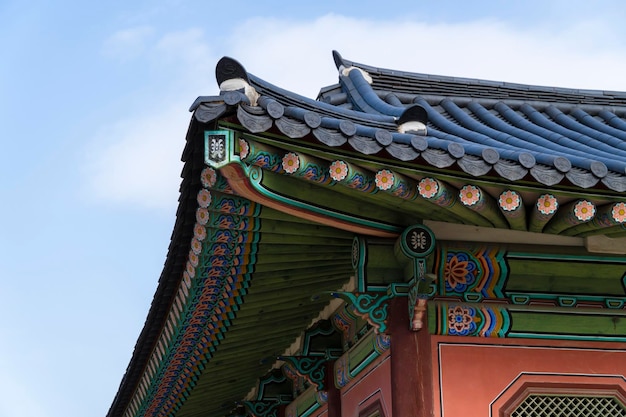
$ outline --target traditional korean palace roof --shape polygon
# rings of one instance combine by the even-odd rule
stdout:
[[[500,242],[521,247],[568,248],[574,254],[600,253],[621,269],[626,245],[626,93],[544,87],[420,74],[377,68],[347,60],[333,52],[340,82],[322,89],[316,101],[290,92],[257,78],[231,57],[220,60],[215,71],[221,95],[199,97],[190,108],[193,114],[187,135],[178,211],[166,262],[144,327],[108,417],[163,416],[234,416],[268,398],[280,402],[282,397],[269,393],[284,380],[272,373],[278,360],[297,354],[330,355],[316,351],[314,340],[333,337],[322,323],[340,321],[346,317],[336,313],[342,300],[330,296],[390,285],[384,271],[404,272],[384,255],[399,252],[394,243],[410,225],[425,224],[434,231],[437,239]],[[379,251],[378,267],[370,270],[367,284],[359,274],[359,239],[365,239]],[[385,349],[385,339],[376,339],[371,346],[378,352]],[[346,351],[345,338],[335,348]],[[379,331],[384,320],[373,323]]]

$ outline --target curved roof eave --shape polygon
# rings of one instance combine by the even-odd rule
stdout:
[[[199,193],[207,188],[198,181],[204,168],[204,150],[200,135],[201,129],[224,117],[235,117],[249,132],[264,132],[275,129],[288,138],[308,138],[330,147],[345,146],[363,154],[379,154],[389,159],[407,162],[418,161],[421,166],[429,165],[435,169],[453,166],[477,178],[492,170],[502,178],[514,181],[522,174],[535,178],[537,182],[552,185],[568,181],[583,188],[604,187],[616,191],[626,191],[626,180],[624,174],[608,171],[604,174],[599,167],[582,169],[563,156],[554,157],[551,165],[545,165],[529,152],[515,153],[511,150],[498,150],[485,144],[475,143],[465,137],[463,132],[456,135],[435,126],[431,120],[427,134],[399,133],[396,129],[401,116],[384,114],[390,109],[377,103],[372,107],[378,114],[357,111],[304,98],[266,83],[244,71],[237,74],[261,95],[255,96],[244,87],[230,90],[223,89],[219,96],[201,97],[191,106],[194,113],[183,155],[184,167],[177,216],[165,265],[148,316],[117,394],[107,416],[113,417],[121,416],[137,390],[138,382],[147,365],[177,294],[175,290],[184,275],[194,236]],[[582,110],[569,115],[590,128],[608,135],[607,144],[617,147],[625,140],[619,132],[626,131],[626,121],[615,113],[599,112],[593,115]],[[383,94],[374,88],[362,85],[364,92],[374,92],[376,97],[365,93],[367,100],[375,100]],[[344,237],[345,260],[350,260],[351,236]],[[392,107],[402,108],[402,101],[389,98],[387,103]],[[348,274],[341,270],[334,286]],[[446,109],[436,108],[430,111],[440,114]],[[466,111],[464,106],[453,100],[454,104]],[[351,78],[358,79],[359,74],[354,74]],[[479,136],[488,134],[473,132]],[[430,106],[439,106],[432,101]]]
[[[347,146],[364,155],[376,154],[403,162],[419,161],[434,168],[453,167],[472,176],[481,176],[490,171],[506,180],[515,181],[537,166],[532,176],[539,184],[555,186],[554,177],[581,188],[607,189],[619,192],[626,191],[626,143],[621,135],[626,135],[625,121],[614,113],[607,112],[619,120],[591,116],[577,105],[571,108],[580,123],[555,106],[537,104],[536,100],[513,109],[503,101],[494,101],[493,107],[487,109],[482,101],[466,97],[462,100],[441,97],[443,104],[433,105],[432,95],[426,100],[414,93],[411,103],[403,103],[398,100],[379,98],[386,93],[393,96],[394,91],[380,92],[367,82],[360,71],[351,71],[346,75],[339,75],[347,99],[357,103],[346,107],[306,98],[275,86],[248,73],[241,67],[238,73],[245,74],[245,80],[258,96],[258,100],[253,103],[243,90],[222,91],[220,96],[200,97],[192,107],[198,120],[205,122],[219,118],[229,108],[236,111],[239,122],[252,132],[257,133],[275,128],[289,138],[310,137],[326,146]],[[428,119],[426,130],[399,132],[403,115],[414,112],[421,109]],[[561,121],[552,121],[547,113],[561,115]],[[231,66],[241,64],[229,58],[224,58]],[[506,165],[506,169],[498,169],[498,163]]]

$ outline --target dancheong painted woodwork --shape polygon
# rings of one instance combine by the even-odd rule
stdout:
[[[532,86],[386,70],[350,61],[333,52],[339,83],[322,89],[316,100],[302,97],[255,77],[233,58],[222,58],[215,67],[220,95],[199,97],[191,106],[192,116],[185,149],[179,207],[167,258],[148,317],[107,417],[264,417],[443,416],[626,415],[626,93]]]

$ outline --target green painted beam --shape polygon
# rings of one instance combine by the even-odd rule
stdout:
[[[607,315],[585,314],[561,314],[541,312],[532,312],[512,311],[511,316],[511,334],[529,335],[536,334],[540,336],[552,338],[585,339],[601,340],[614,338],[626,340],[626,317],[614,317]]]
[[[504,291],[570,294],[579,294],[617,296],[626,296],[622,278],[626,271],[624,264],[578,262],[574,259],[565,259],[561,261],[537,259],[515,259],[507,258],[510,273]]]

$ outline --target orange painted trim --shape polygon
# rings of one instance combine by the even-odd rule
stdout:
[[[254,188],[242,166],[236,164],[230,164],[220,168],[220,173],[225,177],[232,188],[237,194],[254,202],[294,216],[300,218],[351,232],[364,235],[388,238],[397,238],[399,233],[374,228],[334,218],[302,208],[299,208],[276,200],[264,195]]]

